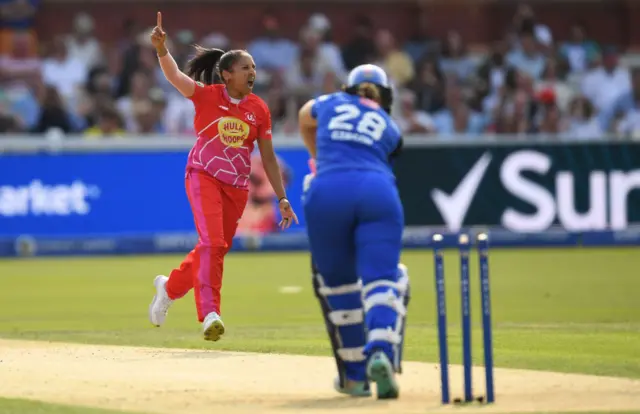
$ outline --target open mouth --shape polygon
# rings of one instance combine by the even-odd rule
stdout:
[[[255,79],[249,79],[248,82],[248,86],[249,88],[253,88],[255,81]]]

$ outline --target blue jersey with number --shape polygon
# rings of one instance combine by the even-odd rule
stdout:
[[[385,111],[375,102],[368,99],[343,92],[339,92],[318,97],[312,107],[311,115],[317,120],[316,146],[317,150],[316,163],[317,175],[334,170],[372,170],[391,173],[390,155],[397,149],[401,141],[401,134],[397,125]]]

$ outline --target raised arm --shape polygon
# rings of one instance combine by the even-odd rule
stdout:
[[[157,52],[160,65],[163,72],[167,80],[185,97],[190,98],[195,93],[195,81],[181,71],[176,62],[169,52],[165,44],[166,38],[166,34],[162,28],[162,17],[161,12],[157,12],[157,24],[154,28],[151,34],[151,41]]]

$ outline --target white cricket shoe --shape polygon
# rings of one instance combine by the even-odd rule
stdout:
[[[152,324],[159,327],[164,323],[169,308],[173,302],[168,296],[166,289],[166,284],[169,278],[163,275],[158,275],[154,280],[154,285],[157,290],[149,307],[149,319]]]
[[[225,332],[225,328],[223,322],[220,317],[216,312],[210,312],[205,318],[203,322],[203,331],[204,339],[210,341],[218,341]]]

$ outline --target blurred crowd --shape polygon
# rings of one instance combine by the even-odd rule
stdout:
[[[208,47],[248,49],[259,68],[254,92],[266,100],[272,112],[275,133],[295,134],[297,110],[309,98],[338,90],[350,69],[362,63],[377,63],[387,70],[393,82],[396,100],[393,113],[405,135],[419,134],[428,138],[443,139],[455,134],[478,135],[484,133],[521,134],[562,134],[579,139],[595,138],[604,134],[634,136],[640,133],[640,70],[619,64],[620,52],[612,45],[602,45],[590,38],[586,28],[578,22],[572,24],[570,38],[557,40],[548,26],[537,19],[531,7],[521,6],[504,32],[504,37],[483,51],[471,51],[459,33],[453,30],[440,39],[426,35],[411,39],[395,39],[392,29],[376,27],[366,16],[354,17],[351,41],[338,45],[331,38],[331,22],[323,14],[313,14],[301,28],[297,39],[287,39],[280,34],[281,23],[274,16],[264,15],[262,35],[244,45],[216,32],[199,39],[187,28],[170,33],[170,52],[183,67],[196,44]],[[94,16],[79,12],[69,32],[52,39],[41,39],[36,43],[31,23],[36,9],[29,0],[8,0],[0,3],[3,33],[0,60],[0,132],[23,132],[42,133],[52,130],[94,138],[123,136],[129,134],[167,134],[192,136],[193,105],[173,89],[164,78],[149,40],[150,29],[130,19],[124,22],[121,41],[116,47],[106,48],[94,34]]]

